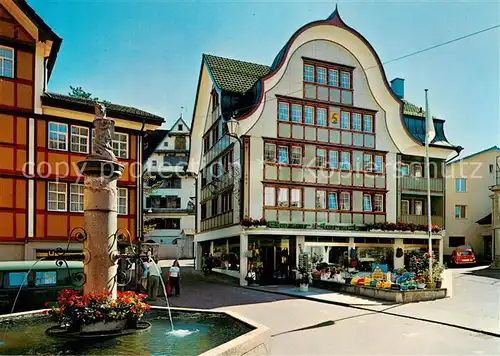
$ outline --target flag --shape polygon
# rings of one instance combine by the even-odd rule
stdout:
[[[431,143],[434,138],[435,138],[436,134],[433,122],[432,116],[430,112],[430,109],[427,94],[427,89],[425,92],[425,97],[426,111],[425,109],[426,115],[426,131],[425,144],[427,145]]]
[[[333,110],[330,114],[330,121],[332,124],[336,124],[338,122],[339,118],[339,113],[334,111]]]

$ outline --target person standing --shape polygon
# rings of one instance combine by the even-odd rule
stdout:
[[[149,270],[148,264],[145,259],[141,259],[142,272],[141,279],[141,286],[145,292],[146,291],[147,291],[148,280]]]
[[[207,260],[207,265],[208,273],[211,274],[212,272],[213,265],[214,263],[212,254],[210,254]]]
[[[173,293],[175,288],[175,296],[179,296],[180,294],[180,287],[179,282],[181,278],[181,276],[179,264],[178,260],[174,260],[172,267],[170,268],[168,276],[170,285],[172,286],[172,291]]]
[[[161,275],[161,272],[160,267],[158,267],[155,261],[151,258],[148,263],[148,292],[149,300],[154,301],[156,300],[158,293]]]

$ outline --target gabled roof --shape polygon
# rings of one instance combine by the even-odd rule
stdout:
[[[204,53],[203,58],[212,75],[215,84],[220,90],[233,93],[238,93],[243,94],[249,90],[262,78],[268,74],[271,70],[269,66],[248,62],[211,55],[205,54]]]
[[[84,99],[56,93],[45,92],[42,96],[42,104],[44,105],[73,110],[90,113],[94,113],[94,101],[89,99]],[[106,105],[106,109],[109,116],[140,122],[145,121],[156,125],[160,125],[164,122],[163,118],[154,114],[132,107],[110,103]]]
[[[48,78],[50,78],[51,73],[53,69],[62,40],[43,20],[27,3],[25,0],[13,0],[14,2],[23,12],[38,28],[40,32],[39,36],[41,41],[49,40],[53,42],[47,65]]]
[[[495,145],[496,146],[493,146],[475,153],[473,153],[469,155],[459,159],[457,159],[448,163],[448,164],[452,164],[458,161],[462,161],[465,160],[470,159],[481,154],[492,151],[496,151],[500,152],[500,147]]]
[[[149,132],[145,135],[144,140],[143,163],[144,164],[151,156],[157,148],[159,144],[163,141],[168,134],[170,130],[157,129],[157,130]]]
[[[187,124],[183,119],[181,115],[178,120],[172,125],[169,131],[174,131],[174,129],[180,120],[188,130],[189,132],[190,130],[189,124],[188,126]]]

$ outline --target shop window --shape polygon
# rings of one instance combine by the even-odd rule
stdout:
[[[56,286],[57,282],[57,271],[37,271],[35,274],[35,286]]]
[[[9,272],[8,275],[8,281],[9,287],[16,287],[27,286],[28,283],[27,272]]]

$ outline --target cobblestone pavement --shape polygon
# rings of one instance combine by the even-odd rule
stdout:
[[[206,277],[187,268],[183,268],[183,278],[181,286],[181,296],[169,298],[172,306],[226,310],[230,310],[269,327],[271,331],[271,355],[278,355],[455,355],[498,355],[500,348],[500,339],[492,336],[395,316],[380,314],[378,310],[367,311],[278,295],[238,287],[229,280],[211,276]],[[379,310],[395,311],[401,306],[395,305],[376,306]],[[164,301],[157,300],[156,305],[164,305]]]

